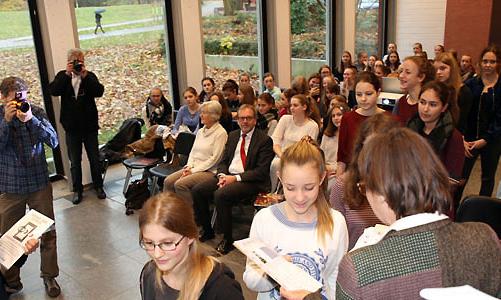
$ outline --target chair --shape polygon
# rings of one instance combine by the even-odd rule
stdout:
[[[482,222],[488,224],[497,234],[499,239],[501,239],[501,199],[494,198],[483,196],[467,196],[461,203],[457,211],[456,218],[456,222]]]
[[[173,156],[170,162],[163,163],[150,169],[149,171],[153,178],[152,183],[152,195],[155,195],[158,191],[158,186],[157,184],[159,179],[163,179],[169,175],[181,169],[185,165],[195,140],[195,135],[191,133],[181,132],[177,136],[173,151]]]
[[[163,159],[157,158],[150,158],[142,156],[136,156],[138,157],[133,157],[125,160],[121,163],[126,167],[127,171],[127,172],[124,184],[123,193],[125,195],[128,187],[132,172],[133,169],[143,169],[147,170],[159,164],[162,160]]]

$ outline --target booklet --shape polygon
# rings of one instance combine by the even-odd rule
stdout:
[[[24,246],[29,239],[38,239],[43,233],[49,229],[54,222],[53,220],[38,212],[32,209],[28,213],[9,229],[5,234],[0,237],[0,262],[6,269],[10,269],[15,262],[24,254]]]
[[[249,259],[255,263],[274,280],[284,288],[291,291],[298,290],[306,290],[313,293],[322,288],[321,284],[298,266],[287,260],[281,255],[266,245],[260,240],[256,238],[249,238],[233,242],[235,247],[241,251]]]

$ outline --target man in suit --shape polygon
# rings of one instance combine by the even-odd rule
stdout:
[[[215,249],[224,255],[233,249],[232,226],[232,206],[239,201],[256,196],[259,192],[268,191],[270,187],[269,167],[274,156],[272,140],[267,134],[256,128],[256,109],[251,105],[244,104],[238,110],[238,122],[240,129],[230,132],[221,161],[218,165],[217,175],[194,186],[192,192],[194,208],[197,219],[203,230],[200,237],[201,242],[213,239],[215,235],[210,223],[209,201],[213,197],[216,205],[218,220],[224,235],[223,239]]]

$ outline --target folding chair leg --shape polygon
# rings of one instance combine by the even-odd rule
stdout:
[[[125,167],[127,168],[127,172],[124,184],[123,193],[125,195],[127,191],[127,187],[128,187],[131,176],[132,170],[132,168]]]
[[[211,219],[211,226],[215,231],[215,224],[217,216],[217,212],[216,207],[214,207],[213,212]]]
[[[159,189],[157,184],[158,180],[158,177],[157,176],[153,176],[152,183],[152,190],[151,194],[152,196],[158,193]]]

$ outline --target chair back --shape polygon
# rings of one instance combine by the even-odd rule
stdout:
[[[175,154],[188,156],[190,153],[195,140],[196,135],[189,133],[185,132],[181,132],[177,136],[173,152]]]
[[[483,196],[467,196],[459,206],[456,216],[456,222],[482,222],[488,224],[497,234],[499,239],[501,239],[501,199],[494,198]]]

